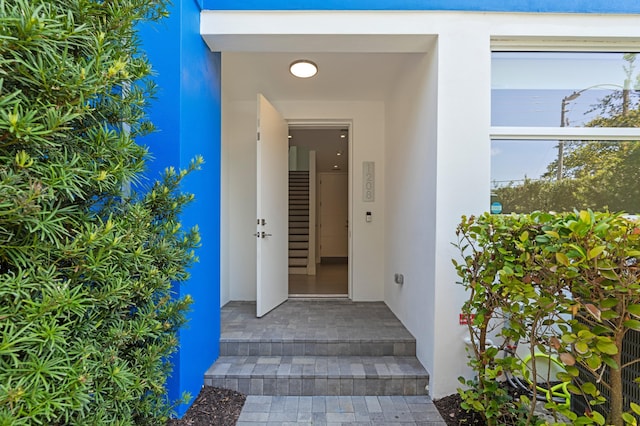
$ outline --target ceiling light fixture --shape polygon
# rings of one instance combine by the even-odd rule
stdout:
[[[299,78],[308,78],[312,77],[316,75],[318,71],[317,65],[313,62],[309,60],[297,60],[290,64],[290,70],[291,74]]]

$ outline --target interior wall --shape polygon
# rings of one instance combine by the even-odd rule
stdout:
[[[332,102],[286,101],[270,98],[271,102],[287,120],[304,121],[331,120],[352,123],[350,153],[352,175],[351,184],[353,202],[350,213],[352,255],[351,260],[352,299],[358,301],[383,301],[384,253],[384,174],[384,102]],[[230,102],[223,118],[223,146],[228,152],[228,181],[225,191],[230,195],[227,200],[229,208],[228,215],[222,227],[228,226],[230,236],[222,250],[228,251],[228,282],[221,285],[228,287],[230,300],[255,300],[256,253],[255,240],[252,234],[255,228],[255,212],[256,158],[255,151],[256,109],[255,102],[247,101]],[[362,202],[362,161],[375,161],[376,185],[375,202]],[[366,211],[372,211],[373,222],[365,222]]]
[[[434,370],[434,332],[433,328],[435,309],[435,266],[437,166],[437,51],[413,56],[411,65],[406,67],[395,88],[391,91],[386,110],[387,135],[386,156],[386,186],[388,190],[386,201],[385,232],[385,302],[417,340],[417,356],[431,374]],[[402,273],[405,282],[401,285],[394,282],[394,273]]]

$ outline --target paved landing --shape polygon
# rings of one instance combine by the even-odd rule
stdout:
[[[446,426],[432,401],[426,396],[248,396],[244,407],[241,413],[237,426],[246,426],[329,425],[381,425],[392,426],[399,425]]]
[[[328,341],[395,341],[399,340],[414,341],[413,337],[383,302],[361,302],[355,303],[348,300],[331,299],[333,300],[289,300],[261,318],[255,316],[255,302],[230,302],[222,308],[221,319],[222,326],[221,341],[264,341],[287,340]]]

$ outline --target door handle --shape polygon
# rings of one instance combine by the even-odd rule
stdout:
[[[261,238],[265,238],[269,236],[272,236],[272,234],[267,234],[266,232],[262,231],[261,234]]]

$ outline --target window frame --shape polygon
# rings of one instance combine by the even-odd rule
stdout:
[[[640,141],[640,127],[563,127],[559,126],[549,127],[517,126],[490,126],[490,140],[556,140],[560,141],[583,140],[601,140]],[[495,52],[587,52],[599,53],[608,52],[632,52],[640,54],[640,41],[620,40],[577,39],[533,38],[529,37],[511,38],[506,38],[498,36],[492,36],[491,45],[491,55]]]

